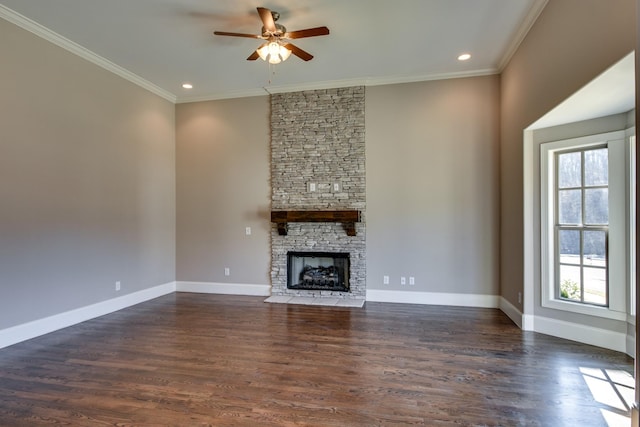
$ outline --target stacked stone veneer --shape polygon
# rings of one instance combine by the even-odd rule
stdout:
[[[289,223],[287,236],[279,236],[276,226],[272,224],[272,265],[271,269],[272,295],[278,295],[364,299],[366,295],[365,150],[365,87],[346,88],[275,94],[271,95],[271,166],[272,210],[327,210],[356,209],[362,211],[362,222],[356,224],[357,236],[347,236],[341,223]],[[287,289],[287,251],[326,252],[350,252],[350,292],[342,292]],[[318,186],[315,192],[309,192],[309,183],[314,183]],[[333,186],[336,182],[340,187],[339,191],[333,191]]]

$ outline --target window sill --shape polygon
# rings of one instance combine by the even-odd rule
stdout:
[[[627,322],[627,313],[623,311],[616,311],[610,308],[585,305],[583,304],[557,300],[547,300],[542,303],[542,307],[581,314],[591,316]]]

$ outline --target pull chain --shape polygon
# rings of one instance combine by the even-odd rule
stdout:
[[[276,74],[276,69],[274,65],[270,63],[268,63],[268,84],[271,85],[272,81],[272,76],[275,76]]]

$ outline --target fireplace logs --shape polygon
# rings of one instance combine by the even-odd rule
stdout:
[[[324,266],[314,267],[306,265],[300,275],[300,283],[306,286],[313,286],[317,285],[334,287],[339,283],[339,279],[337,270],[335,266],[323,267]]]
[[[292,289],[321,290],[349,292],[349,253],[303,252],[288,252],[288,271],[287,288]]]

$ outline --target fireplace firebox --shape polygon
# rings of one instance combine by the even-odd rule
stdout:
[[[349,253],[317,252],[287,252],[287,288],[292,289],[339,291],[340,292],[349,292],[349,274],[350,262]]]

